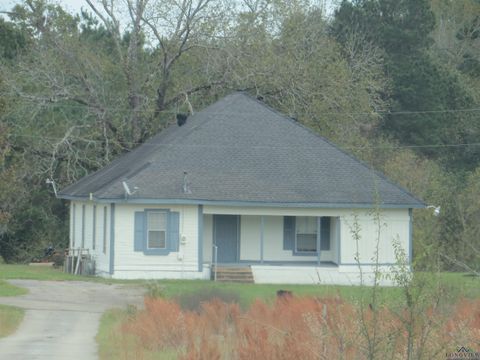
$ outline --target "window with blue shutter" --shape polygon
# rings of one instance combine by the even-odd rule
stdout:
[[[320,250],[330,251],[330,230],[331,218],[329,217],[322,217],[321,220],[321,233],[320,246]]]
[[[179,248],[179,236],[180,238],[179,229],[179,213],[177,212],[169,212],[168,231],[168,240],[169,249],[173,252],[178,252]]]
[[[292,250],[293,255],[298,256],[313,256],[317,255],[317,217],[300,217],[284,216],[284,227],[283,250]],[[331,233],[330,229],[331,219],[330,217],[320,217],[320,250],[329,251],[331,247]]]
[[[143,251],[144,247],[143,245],[144,241],[144,228],[145,216],[145,212],[141,211],[143,212],[135,212],[134,235],[134,251]]]
[[[178,252],[179,248],[179,213],[170,211],[166,209],[146,209],[145,211],[139,212],[135,212],[134,233],[134,251],[142,252],[146,255],[166,255],[172,252]]]

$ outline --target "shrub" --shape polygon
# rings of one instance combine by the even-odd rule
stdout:
[[[157,281],[149,281],[146,286],[147,288],[147,296],[151,298],[162,298],[164,295],[164,286],[163,286]]]
[[[55,252],[51,257],[51,261],[53,262],[53,266],[56,268],[62,268],[64,264],[65,258],[65,254],[62,252]]]

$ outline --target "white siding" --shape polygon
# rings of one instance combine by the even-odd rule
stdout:
[[[85,233],[84,244],[84,248],[89,249],[90,252],[93,252],[93,246],[92,248],[93,242],[92,243],[93,237],[93,204],[86,204],[85,207]]]
[[[203,250],[204,264],[202,273],[198,271],[198,206],[192,205],[153,206],[149,205],[115,204],[115,221],[114,278],[197,278],[204,279],[209,277],[209,267],[207,263],[211,262],[213,233],[213,214],[241,215],[240,242],[240,259],[247,261],[260,261],[260,216],[264,215],[264,261],[287,262],[317,261],[316,256],[294,256],[291,250],[283,250],[283,216],[329,216],[334,218],[331,222],[331,250],[322,252],[321,261],[332,261],[340,265],[334,269],[324,270],[320,277],[327,283],[354,283],[359,274],[355,259],[356,245],[352,232],[356,214],[360,230],[359,250],[361,263],[367,264],[372,263],[378,237],[379,262],[388,271],[390,265],[396,262],[392,245],[393,239],[398,239],[408,255],[409,251],[409,215],[407,209],[382,209],[380,236],[376,236],[378,228],[371,214],[366,210],[337,209],[253,208],[204,206],[204,217]],[[180,243],[178,252],[172,252],[167,255],[146,255],[142,252],[133,252],[134,226],[134,212],[160,208],[180,212]],[[75,238],[75,249],[81,245],[82,231],[82,205],[85,205],[85,247],[89,249],[96,262],[97,274],[109,276],[110,232],[110,204],[97,203],[96,238],[96,249],[92,250],[93,226],[93,202],[72,202],[70,209],[76,208],[75,214],[71,213],[70,222],[70,242]],[[318,269],[314,266],[298,266],[294,272],[291,266],[263,266],[257,265],[254,272],[256,282],[318,282]],[[107,206],[106,239],[106,253],[103,252],[104,206]],[[371,267],[364,265],[366,273],[371,273]],[[73,234],[73,221],[75,217],[75,234]]]
[[[240,223],[241,228],[240,231],[240,260],[251,261],[256,261],[260,260],[261,235],[260,218],[259,216],[241,216]],[[265,235],[267,232],[266,227],[265,229]]]
[[[115,228],[114,273],[113,277],[118,278],[203,278],[208,277],[207,271],[198,272],[198,206],[180,206],[174,205],[150,206],[123,204],[117,204],[115,211]],[[178,252],[171,252],[167,255],[146,255],[142,252],[134,252],[134,215],[136,211],[143,211],[146,209],[167,209],[180,213],[180,243]]]
[[[84,244],[84,249],[87,249],[92,257],[95,261],[96,273],[99,275],[109,276],[109,252],[110,230],[110,204],[101,204],[93,202],[72,202],[71,207],[71,227],[70,232],[71,234],[70,247],[77,249],[81,247],[82,237],[82,229],[83,205],[85,205]],[[107,249],[106,253],[103,253],[103,212],[104,206],[107,206],[107,225],[106,229],[107,241]],[[93,249],[93,209],[94,204],[97,206],[96,217],[97,217],[96,224],[96,247]],[[75,215],[75,245],[72,244],[73,236],[73,218]],[[75,214],[73,214],[73,206],[75,203]]]
[[[360,263],[373,263],[378,239],[378,247],[379,253],[378,258],[378,262],[382,264],[392,264],[396,262],[392,244],[394,240],[398,240],[407,254],[409,253],[409,218],[408,209],[403,210],[386,210],[382,211],[380,219],[381,226],[379,231],[378,222],[374,222],[373,216],[365,213],[359,213],[357,220],[360,227],[358,245]],[[342,264],[356,264],[355,256],[356,250],[356,240],[352,233],[355,218],[351,215],[342,217],[341,228],[341,260]]]
[[[81,246],[82,232],[82,203],[76,201],[75,206],[76,210],[74,214],[75,222],[75,232],[73,238],[74,241],[73,246],[74,248],[78,248]]]
[[[102,274],[109,274],[110,269],[109,268],[110,230],[110,204],[97,204],[97,209],[96,213],[97,217],[96,226],[97,231],[96,238],[95,255],[96,253],[96,269],[97,273]],[[104,250],[104,237],[106,234],[105,241],[105,253]],[[106,219],[105,216],[105,206],[106,208]]]
[[[76,206],[74,206],[74,202],[72,202],[70,203],[70,207],[69,230],[69,247],[72,248],[73,246],[74,228],[74,221]]]
[[[338,257],[338,253],[340,242],[339,234],[340,218],[338,217],[332,217],[330,225],[330,250],[328,251],[323,250],[321,253],[321,261],[331,261],[338,264],[339,260]]]

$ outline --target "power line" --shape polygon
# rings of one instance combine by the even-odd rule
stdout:
[[[476,147],[480,146],[480,142],[475,142],[473,143],[461,143],[439,144],[417,145],[375,145],[353,146],[338,146],[343,149],[386,149],[415,148],[443,148],[466,147]],[[230,149],[245,148],[240,146],[224,145],[182,144],[162,144],[145,142],[145,143],[136,142],[130,143],[129,141],[128,145],[160,147],[181,148],[209,148]],[[311,149],[311,147],[289,146],[252,145],[250,148],[257,149]],[[66,139],[58,137],[50,137],[27,135],[18,134],[20,135],[12,135],[8,137],[21,137],[38,139],[39,138],[58,142]],[[75,142],[83,142],[104,144],[105,142],[101,140],[88,139],[82,138],[70,138]],[[135,149],[129,149],[130,152]]]
[[[450,109],[436,110],[423,110],[407,111],[409,110],[401,111],[377,110],[370,112],[344,112],[340,111],[334,112],[322,112],[321,115],[375,115],[379,114],[392,115],[410,115],[433,114],[461,113],[476,112],[480,112],[480,107],[475,107],[473,108]],[[151,113],[155,111],[155,109],[128,109],[121,107],[102,107],[77,104],[68,104],[50,103],[46,102],[38,105],[46,108],[51,107],[71,108],[86,109],[101,111],[109,110],[114,111],[125,111],[143,113]],[[161,113],[167,113],[176,114],[178,111],[170,110],[162,110]],[[33,103],[37,103],[34,100],[22,99],[22,101]],[[220,112],[215,114],[221,114]]]

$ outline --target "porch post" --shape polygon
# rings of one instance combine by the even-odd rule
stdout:
[[[317,265],[320,266],[321,248],[320,249],[321,241],[321,217],[317,217]]]
[[[264,259],[264,217],[262,214],[261,218],[260,235],[260,260],[263,265]]]

